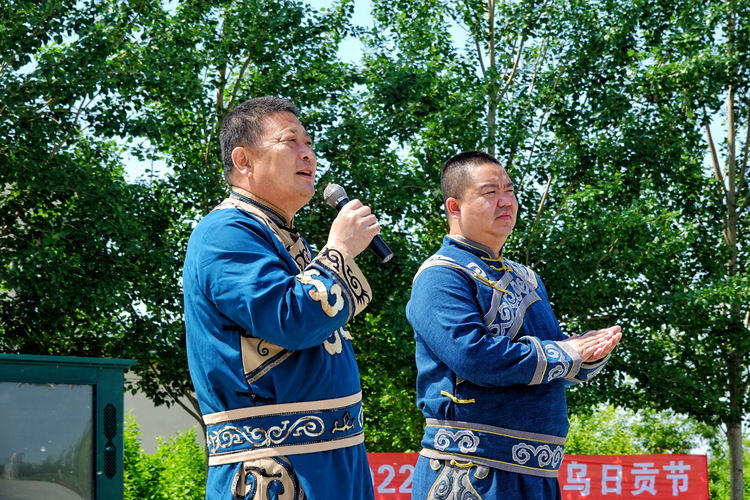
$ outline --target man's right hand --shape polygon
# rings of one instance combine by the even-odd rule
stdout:
[[[337,247],[347,252],[353,257],[359,254],[366,249],[372,240],[380,231],[380,226],[370,208],[357,199],[353,199],[344,205],[331,225],[327,245]]]
[[[580,335],[572,336],[563,341],[575,350],[582,358],[584,362],[591,362],[603,358],[612,352],[622,336],[620,325],[616,325],[611,327],[599,330],[592,330]]]

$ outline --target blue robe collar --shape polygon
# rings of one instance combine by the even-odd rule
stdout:
[[[491,248],[464,237],[465,236],[454,234],[449,234],[444,237],[444,244],[456,246],[473,254],[485,260],[496,261],[502,261],[502,248],[499,257],[495,257],[495,252]]]

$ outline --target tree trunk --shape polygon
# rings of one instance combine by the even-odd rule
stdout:
[[[497,82],[492,79],[488,89],[488,114],[487,118],[488,128],[488,154],[496,156],[496,145],[495,122],[497,110]],[[495,0],[487,0],[487,13],[489,29],[489,42],[488,47],[489,55],[489,68],[494,68],[496,64],[495,43]]]
[[[744,500],[744,495],[743,455],[742,436],[742,428],[740,423],[732,423],[727,425],[727,438],[729,446],[730,464],[730,500]]]
[[[743,184],[744,169],[740,169],[740,178],[738,179],[736,148],[735,98],[736,89],[734,84],[730,84],[727,90],[726,106],[727,118],[727,144],[726,173],[723,177],[723,187],[725,191],[725,202],[726,212],[724,222],[724,239],[729,251],[729,258],[727,262],[727,276],[732,279],[739,271],[738,222],[739,218],[738,207],[738,186]],[[727,422],[727,436],[730,460],[730,500],[744,500],[744,482],[742,434],[742,403],[747,389],[742,380],[743,357],[736,345],[730,345],[727,360],[728,367],[727,374],[729,390],[730,422]],[[736,34],[736,4],[730,0],[726,4],[728,17],[726,29],[727,49],[731,47]],[[738,303],[731,308],[732,317],[741,317],[741,307]]]

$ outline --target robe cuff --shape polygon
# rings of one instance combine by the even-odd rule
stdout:
[[[590,362],[582,363],[578,372],[566,378],[566,380],[577,383],[581,383],[589,381],[603,369],[612,354],[608,354],[608,355],[594,362]]]
[[[344,291],[349,305],[349,320],[364,310],[370,303],[372,296],[372,292],[369,284],[363,273],[355,262],[353,257],[347,252],[337,246],[325,246],[309,265],[325,271],[339,284]]]

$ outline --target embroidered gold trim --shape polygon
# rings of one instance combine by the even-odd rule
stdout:
[[[451,394],[446,391],[441,390],[440,394],[451,399],[454,403],[459,404],[469,404],[474,403],[477,401],[474,399],[462,400]]]
[[[474,465],[477,465],[470,461],[465,463],[462,463],[452,459],[450,462],[451,465],[460,468],[470,468],[476,466]]]
[[[512,294],[508,290],[501,288],[497,286],[497,282],[492,281],[477,273],[472,273],[473,277],[479,281],[496,290],[506,294]]]

